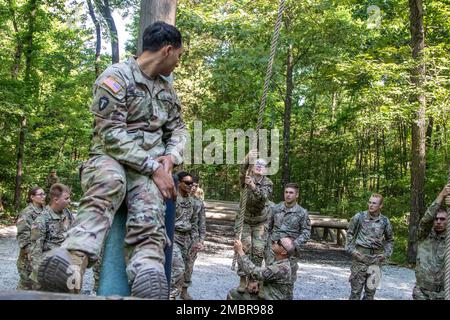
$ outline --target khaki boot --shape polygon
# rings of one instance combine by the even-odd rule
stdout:
[[[180,295],[180,298],[184,300],[193,300],[192,296],[188,293],[188,287],[183,287]]]
[[[240,279],[240,283],[237,289],[238,292],[240,293],[244,293],[246,289],[247,285],[247,277],[245,276],[241,276]]]
[[[78,251],[71,251],[61,248],[56,248],[58,249],[51,250],[44,258],[39,265],[37,278],[42,290],[54,292],[79,293],[83,282],[83,278],[88,262],[88,258],[85,253]]]

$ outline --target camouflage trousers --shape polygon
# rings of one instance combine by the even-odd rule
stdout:
[[[65,249],[82,251],[88,255],[90,267],[100,258],[106,236],[111,227],[113,219],[123,200],[127,203],[127,215],[125,243],[125,260],[127,265],[126,272],[131,286],[137,273],[146,266],[150,265],[164,272],[164,249],[166,242],[166,233],[164,220],[165,210],[165,205],[163,197],[156,185],[150,177],[143,175],[132,169],[125,167],[109,156],[101,155],[90,159],[81,167],[81,184],[84,194],[80,201],[77,217],[65,240],[62,245]]]
[[[445,291],[443,290],[439,291],[439,292],[427,290],[416,285],[413,290],[412,296],[414,300],[445,300]]]
[[[367,283],[368,274],[367,272],[370,265],[377,264],[381,269],[381,264],[377,262],[376,255],[373,256],[369,255],[364,255],[366,262],[358,261],[360,260],[353,259],[351,269],[351,274],[349,280],[351,287],[351,293],[349,299],[352,300],[361,300],[361,294],[364,288],[363,300],[373,300],[376,292],[376,288],[372,290],[368,288]]]
[[[242,293],[238,292],[237,289],[232,289],[228,292],[227,296],[227,300],[260,300],[258,293],[249,293],[246,289],[244,293]]]
[[[32,272],[32,265],[28,255],[28,250],[24,248],[20,248],[19,255],[17,261],[17,268],[19,275],[19,280],[17,288],[17,290],[31,290],[33,287],[33,282],[30,277]]]
[[[193,262],[192,248],[194,244],[193,240],[189,232],[183,233],[175,231],[172,257],[171,284],[171,290],[170,295],[171,299],[175,299],[180,293],[182,287],[189,287],[191,283],[192,270],[188,279],[185,274],[189,272],[190,266]]]
[[[243,227],[242,234],[241,238],[244,252],[256,266],[261,266],[264,258],[264,253],[267,241],[267,236],[266,227],[264,222],[259,224],[252,225],[244,222]],[[239,268],[237,272],[239,276],[245,276],[244,271]]]

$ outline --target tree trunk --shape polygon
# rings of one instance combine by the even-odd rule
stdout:
[[[17,158],[16,179],[14,199],[14,208],[16,212],[19,210],[20,206],[21,190],[21,186],[23,174],[23,159],[24,153],[25,137],[26,117],[21,118],[20,126],[18,146]]]
[[[15,0],[13,3],[13,0],[8,0],[9,10],[12,18],[13,28],[15,33],[17,44],[14,56],[13,63],[11,67],[11,76],[13,79],[17,79],[19,71],[21,58],[22,57],[23,47],[23,42],[20,36],[19,31],[17,24],[16,17],[15,4]]]
[[[407,256],[407,261],[412,264],[416,262],[418,227],[419,221],[425,209],[424,198],[425,170],[425,132],[426,128],[425,109],[425,96],[423,92],[425,73],[425,65],[423,61],[424,38],[423,21],[423,9],[422,0],[409,0],[410,12],[410,28],[411,36],[412,56],[416,62],[416,64],[411,71],[411,81],[415,85],[416,89],[410,97],[410,101],[415,111],[415,118],[412,122],[411,145],[412,158],[411,169],[411,204]]]
[[[97,77],[100,73],[100,63],[101,43],[101,31],[100,24],[96,17],[93,5],[91,0],[87,0],[88,7],[90,16],[95,27],[96,33],[96,42],[95,63],[95,73]]]
[[[171,25],[175,25],[176,10],[177,4],[177,0],[141,0],[140,7],[140,26],[138,35],[137,54],[139,56],[142,52],[142,36],[144,31],[146,27],[153,23],[157,21],[163,21]]]
[[[433,132],[434,120],[433,116],[429,116],[428,119],[428,123],[426,131],[426,149],[430,148],[431,147],[432,139]]]
[[[32,93],[31,72],[33,45],[33,38],[35,30],[35,25],[37,6],[36,0],[30,0],[29,4],[28,21],[28,30],[25,36],[25,42],[27,45],[25,52],[25,85],[27,89],[27,96],[31,97]],[[21,116],[20,121],[19,138],[17,152],[16,181],[14,199],[14,208],[17,212],[20,208],[21,186],[23,174],[23,161],[24,157],[25,135],[26,125],[27,121],[26,116]]]
[[[119,49],[117,29],[115,23],[114,19],[112,15],[110,7],[109,0],[96,0],[96,4],[100,10],[101,13],[107,24],[109,31],[111,45],[112,63],[118,63],[120,59],[119,53]]]
[[[290,134],[291,122],[292,104],[293,80],[293,66],[292,45],[289,45],[286,63],[287,72],[286,81],[285,111],[284,114],[283,139],[283,153],[282,174],[281,189],[282,195],[282,199],[284,194],[284,186],[289,182],[290,178],[289,156],[290,148]]]

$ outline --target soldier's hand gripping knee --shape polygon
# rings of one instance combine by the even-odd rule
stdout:
[[[176,191],[172,176],[172,175],[168,174],[165,169],[161,166],[153,173],[152,177],[154,182],[162,194],[165,199],[170,199],[176,200]]]

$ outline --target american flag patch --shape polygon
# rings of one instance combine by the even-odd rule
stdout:
[[[122,88],[118,82],[113,78],[111,77],[107,77],[107,78],[103,80],[103,84],[104,84],[109,88],[115,93],[119,92]]]

